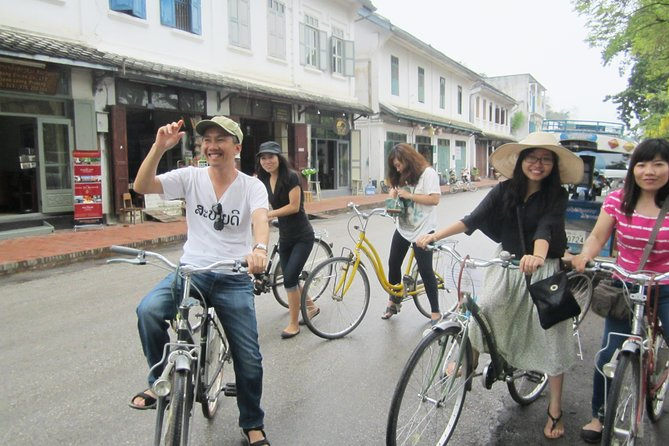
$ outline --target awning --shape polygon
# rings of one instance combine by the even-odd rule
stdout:
[[[482,133],[481,129],[469,123],[450,119],[440,116],[395,106],[380,103],[380,109],[382,113],[386,113],[396,118],[403,119],[421,124],[443,127],[456,133],[460,133],[470,135],[478,135]]]

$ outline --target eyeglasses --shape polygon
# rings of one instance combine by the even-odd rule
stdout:
[[[554,164],[554,160],[552,156],[538,157],[533,155],[529,155],[524,158],[524,160],[529,164],[534,164],[540,161],[542,165],[550,165]]]
[[[214,229],[220,231],[225,227],[225,223],[223,220],[224,215],[222,211],[222,207],[221,203],[217,203],[212,206],[212,211],[217,217],[217,219],[214,223]]]

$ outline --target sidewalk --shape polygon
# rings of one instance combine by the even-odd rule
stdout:
[[[0,240],[0,276],[31,270],[50,268],[87,260],[109,256],[109,246],[114,245],[123,245],[139,248],[149,248],[164,244],[185,241],[186,231],[185,220],[175,222],[165,223],[154,221],[146,221],[142,224],[128,225],[121,224],[105,226],[101,229],[58,230],[48,235],[31,236]],[[388,194],[377,194],[375,195],[357,195],[341,196],[304,203],[307,213],[325,217],[347,211],[347,204],[352,201],[364,208],[382,207]],[[493,187],[498,181],[485,179],[476,183],[479,188]],[[442,194],[449,191],[448,186],[442,186]]]

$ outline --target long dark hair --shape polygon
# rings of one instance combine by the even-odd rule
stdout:
[[[410,145],[405,143],[401,143],[394,146],[389,153],[387,158],[388,174],[388,181],[391,187],[398,187],[406,185],[416,185],[420,177],[426,168],[431,166],[422,154],[421,154]],[[396,158],[400,162],[405,166],[404,172],[398,172],[393,163]]]
[[[275,186],[274,195],[275,199],[285,191],[286,195],[289,191],[290,185],[290,176],[291,172],[294,172],[288,160],[281,154],[273,154],[278,157],[279,162],[277,182]],[[260,163],[260,159],[262,155],[258,155],[256,159],[256,165],[255,169],[257,177],[265,184],[269,187],[270,181],[270,173],[263,169]]]
[[[637,184],[635,179],[634,170],[635,165],[641,162],[652,161],[658,154],[665,161],[669,163],[669,141],[659,138],[652,139],[646,139],[637,146],[632,154],[625,180],[621,209],[626,216],[630,217],[633,213],[641,193],[641,189]],[[656,192],[655,199],[655,204],[660,208],[669,193],[669,182]]]
[[[534,148],[529,148],[520,152],[514,168],[512,178],[508,180],[509,184],[504,195],[504,211],[510,215],[515,213],[515,209],[524,202],[528,187],[529,181],[522,169],[523,160],[536,149]],[[540,189],[538,193],[540,198],[540,206],[542,210],[548,209],[552,204],[557,202],[562,189],[559,168],[559,158],[555,152],[550,151],[553,161],[553,167],[551,173],[541,181]]]

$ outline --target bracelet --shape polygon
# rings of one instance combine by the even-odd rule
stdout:
[[[534,257],[537,257],[543,260],[544,262],[546,259],[547,258],[537,255],[535,255],[533,254]]]

